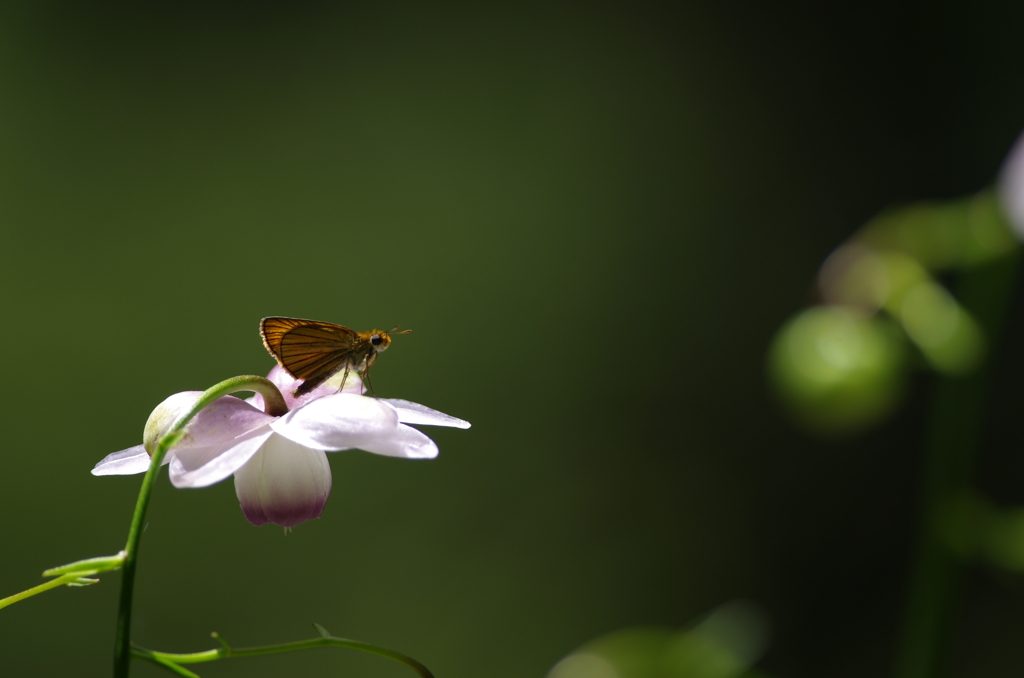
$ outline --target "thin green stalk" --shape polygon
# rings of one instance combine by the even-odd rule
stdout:
[[[43,577],[55,577],[57,578],[0,600],[0,610],[4,607],[63,585],[79,587],[97,583],[101,580],[88,578],[100,573],[119,569],[124,560],[124,552],[110,556],[96,557],[79,561],[49,569],[43,572]]]
[[[212,387],[203,393],[190,410],[179,416],[160,440],[152,455],[150,466],[143,480],[133,516],[125,549],[116,635],[114,673],[115,678],[128,678],[131,657],[130,628],[134,583],[139,544],[153,485],[160,469],[162,461],[170,447],[176,442],[184,428],[198,412],[218,398],[240,391],[255,391],[262,394],[267,404],[266,413],[278,416],[288,411],[283,398],[273,383],[262,377],[249,375],[231,378]]]
[[[133,656],[155,664],[185,678],[201,678],[199,675],[179,665],[166,661],[160,659],[150,654],[141,653],[133,650]]]
[[[940,536],[940,521],[952,503],[971,489],[976,454],[982,434],[993,364],[992,359],[1018,271],[1020,257],[1017,251],[984,267],[964,272],[958,284],[958,300],[978,321],[990,343],[988,359],[976,373],[966,378],[940,377],[934,394],[919,505],[919,527],[906,603],[904,622],[896,659],[895,678],[935,678],[944,674],[955,614],[962,565]]]
[[[75,573],[67,574],[16,594],[0,599],[0,608],[2,608],[56,587],[65,585],[80,586],[96,583],[99,580],[83,578],[81,571]]]
[[[254,656],[302,650],[319,647],[339,647],[357,650],[377,655],[401,663],[413,670],[422,678],[433,678],[433,674],[422,664],[414,659],[403,654],[358,641],[330,636],[319,626],[321,637],[300,641],[248,648],[232,648],[222,641],[223,647],[195,653],[167,653],[155,651],[133,645],[132,654],[137,657],[163,666],[183,675],[196,675],[182,669],[177,665],[215,661],[223,658]]]

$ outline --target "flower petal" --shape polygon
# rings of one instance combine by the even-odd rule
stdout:
[[[275,419],[245,401],[231,396],[218,399],[200,411],[186,427],[181,441],[175,445],[175,449],[193,446],[208,446],[230,441],[266,425]]]
[[[367,449],[369,445],[395,434],[399,425],[397,412],[393,407],[374,398],[342,393],[320,398],[286,414],[272,423],[271,427],[278,433],[301,445],[315,449],[334,451],[356,448]]]
[[[247,402],[232,396],[226,396],[216,400],[198,413],[185,427],[184,435],[173,449],[178,450],[193,447],[207,447],[227,442],[269,423],[273,418]],[[150,452],[155,451],[158,440],[166,433],[177,418],[192,407],[201,395],[198,390],[174,394],[161,403],[150,416],[144,432],[144,444]]]
[[[203,393],[199,391],[186,391],[173,394],[160,403],[151,413],[144,427],[143,444],[147,451],[151,454],[155,452],[157,443],[166,433],[177,419],[181,415],[190,409]]]
[[[387,456],[414,459],[432,459],[438,455],[438,449],[434,441],[420,431],[411,427],[400,424],[391,435],[378,438],[357,447],[362,450],[376,454]]]
[[[338,390],[345,372],[338,373],[312,391],[300,397],[295,397],[292,392],[302,384],[303,380],[296,379],[290,375],[279,365],[275,365],[266,377],[278,387],[285,399],[287,405],[290,410],[298,408],[310,402],[319,398],[340,393],[346,393],[361,395],[365,390],[364,384],[357,373],[350,371],[343,390]],[[247,400],[261,411],[266,408],[263,396],[258,393]]]
[[[91,472],[94,476],[119,475],[126,475],[142,473],[148,470],[150,465],[150,457],[142,444],[110,454],[98,463]]]
[[[290,527],[320,516],[330,493],[332,482],[330,468],[324,452],[302,446],[282,436],[272,434],[263,446],[235,475],[236,493],[245,516],[252,524],[258,526],[268,522]]]
[[[467,421],[459,419],[417,403],[399,399],[380,399],[390,404],[398,411],[400,421],[405,424],[435,425],[467,429],[472,425]]]
[[[175,457],[170,465],[169,474],[172,484],[179,488],[190,488],[205,487],[223,480],[234,473],[248,461],[271,436],[273,432],[269,427],[263,427],[236,439],[214,445],[175,450]]]

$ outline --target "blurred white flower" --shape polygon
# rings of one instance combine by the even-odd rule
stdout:
[[[998,186],[1001,202],[1006,215],[1018,239],[1024,241],[1024,134],[1015,143],[1008,155],[1000,171]]]

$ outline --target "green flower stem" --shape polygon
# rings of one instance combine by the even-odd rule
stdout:
[[[64,585],[77,586],[82,586],[98,582],[98,580],[92,579],[86,579],[83,575],[92,573],[86,572],[77,572],[66,574],[37,586],[13,595],[0,599],[0,609],[7,606],[51,589]]]
[[[989,360],[974,374],[966,378],[939,377],[933,401],[919,507],[920,532],[917,539],[895,672],[896,678],[933,678],[940,675],[948,664],[945,653],[949,647],[962,566],[941,535],[940,523],[952,503],[971,488],[975,457],[982,432],[992,372],[992,359],[1018,271],[1020,257],[1019,250],[988,265],[962,272],[957,296],[962,304],[978,321],[989,341]]]
[[[84,586],[99,582],[99,580],[86,578],[102,572],[119,569],[124,559],[124,552],[111,556],[98,557],[79,561],[47,570],[43,572],[43,577],[58,577],[53,580],[19,593],[0,599],[0,609],[7,606],[51,589],[64,585],[73,586]]]
[[[313,639],[260,647],[233,649],[225,644],[220,648],[201,652],[180,654],[159,652],[132,645],[131,651],[134,656],[160,665],[184,676],[197,676],[178,665],[206,662],[233,657],[253,656],[294,651],[320,647],[339,647],[358,650],[390,659],[403,664],[415,671],[422,678],[433,678],[433,674],[421,663],[403,654],[358,641],[325,635]]]
[[[256,391],[264,397],[266,404],[265,413],[275,416],[280,416],[289,411],[283,397],[273,383],[262,377],[249,375],[236,377],[223,381],[204,392],[190,410],[179,416],[160,440],[152,455],[150,466],[143,480],[132,520],[125,551],[115,644],[114,678],[128,678],[131,657],[130,634],[131,613],[134,583],[139,544],[152,488],[166,453],[181,436],[184,428],[198,412],[217,399],[238,391]]]

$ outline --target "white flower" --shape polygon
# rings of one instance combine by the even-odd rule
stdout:
[[[435,425],[469,429],[470,423],[408,401],[363,397],[361,380],[350,376],[344,392],[336,392],[337,384],[327,383],[298,399],[290,394],[299,383],[276,366],[267,377],[278,385],[291,410],[279,418],[263,412],[263,399],[259,394],[247,401],[229,396],[218,399],[198,413],[184,429],[184,435],[164,457],[172,484],[179,488],[210,486],[234,474],[236,493],[246,518],[255,526],[270,522],[289,527],[320,516],[331,491],[331,472],[325,452],[360,449],[377,454],[414,459],[436,458],[439,449],[429,437],[406,424]],[[188,410],[202,394],[198,390],[171,395],[152,412],[144,432],[144,443],[106,456],[92,471],[93,475],[120,475],[142,473],[149,469],[150,453],[178,415]]]

